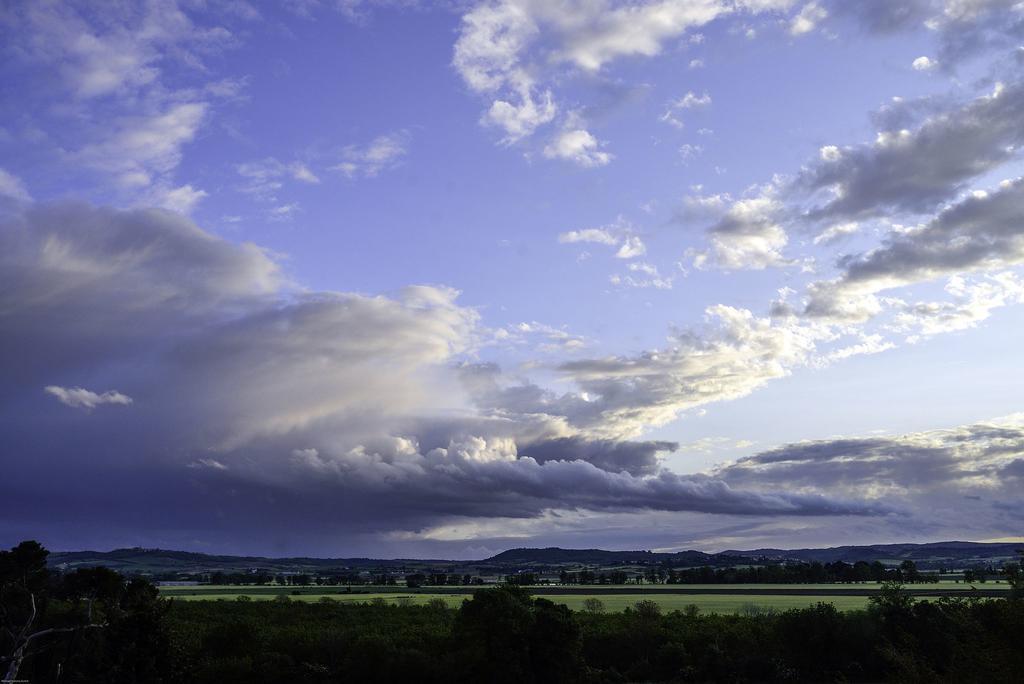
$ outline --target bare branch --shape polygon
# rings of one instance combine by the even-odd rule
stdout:
[[[54,634],[71,633],[87,629],[98,629],[108,627],[107,623],[90,624],[71,627],[61,627],[47,628],[23,637],[11,656],[4,660],[9,660],[10,664],[3,681],[10,681],[16,679],[22,663],[29,654],[27,650],[30,644],[36,639]],[[34,595],[32,603],[33,610],[32,620],[35,614]]]

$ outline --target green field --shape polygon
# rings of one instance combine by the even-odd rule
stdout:
[[[654,600],[664,611],[681,610],[690,605],[697,605],[703,613],[729,614],[749,610],[751,606],[781,610],[806,607],[820,601],[832,603],[840,610],[863,609],[867,604],[867,597],[825,596],[769,596],[753,594],[747,595],[680,595],[649,593],[606,595],[589,594],[580,590],[558,595],[545,595],[544,598],[563,604],[574,610],[582,610],[585,599],[598,598],[608,612],[621,611],[643,600]],[[269,587],[169,587],[162,590],[163,595],[187,601],[204,600],[237,600],[239,596],[247,596],[253,600],[272,600],[283,594],[294,601],[315,602],[327,598],[341,602],[368,602],[380,599],[392,604],[404,604],[421,605],[432,599],[441,598],[449,607],[457,608],[468,595],[422,592],[414,593],[393,591],[387,592],[349,593],[314,588],[295,595],[290,588]]]
[[[663,591],[670,592],[686,589],[709,589],[713,590],[732,589],[743,591],[774,589],[815,590],[830,591],[849,589],[881,589],[881,583],[875,582],[863,583],[801,583],[785,584],[781,583],[745,584],[683,584],[575,585],[562,586],[554,585],[543,585],[536,588],[550,589],[555,588],[568,593],[577,591],[585,593],[594,589],[632,589],[642,593]],[[907,584],[903,586],[909,590],[929,590],[933,589],[969,591],[973,586],[979,589],[992,590],[1009,590],[1009,585],[1003,582],[989,581],[985,583],[966,584],[943,580],[936,583],[924,584]]]
[[[306,594],[362,597],[365,601],[367,596],[389,594],[415,595],[419,594],[440,595],[472,593],[473,587],[426,587],[411,589],[399,586],[380,586],[366,585],[349,588],[341,586],[310,586],[302,587],[271,585],[260,586],[216,585],[181,586],[162,586],[159,591],[168,596],[186,596],[213,595],[218,598],[224,595],[234,596],[241,594],[253,596],[288,594],[296,591]],[[546,595],[553,591],[570,596],[600,594],[605,590],[627,591],[631,594],[649,594],[709,590],[718,591],[733,590],[737,593],[747,594],[763,590],[792,590],[819,592],[823,595],[850,590],[878,590],[881,585],[872,582],[860,584],[836,584],[832,583],[808,584],[694,584],[675,585],[659,584],[635,585],[566,586],[546,585],[531,587]],[[990,582],[972,585],[943,581],[932,584],[905,585],[906,589],[913,591],[944,590],[970,591],[972,586],[982,590],[1009,590],[1009,584]]]
[[[819,602],[833,603],[840,611],[863,609],[868,605],[868,596],[842,596],[835,593],[851,589],[878,589],[880,584],[780,584],[696,585],[636,585],[592,587],[582,586],[555,587],[549,586],[535,587],[545,599],[564,604],[574,610],[582,610],[584,601],[590,598],[600,599],[606,611],[621,611],[643,600],[656,601],[664,611],[681,610],[690,605],[695,605],[704,613],[729,614],[751,610],[751,606],[781,610],[806,607]],[[240,595],[255,600],[272,600],[283,595],[294,601],[315,602],[328,598],[341,602],[366,602],[382,600],[392,604],[423,604],[432,599],[443,599],[448,606],[455,608],[468,598],[471,587],[426,587],[415,589],[370,586],[352,587],[316,587],[203,585],[161,588],[162,595],[188,601],[203,600],[237,600]],[[908,585],[907,589],[961,590],[967,594],[972,586],[961,583],[941,582],[928,585]],[[770,595],[757,592],[782,589],[808,592],[802,595]],[[680,589],[696,591],[710,590],[719,592],[732,589],[736,593],[682,594],[671,592]],[[988,590],[1008,588],[1006,584],[989,582],[977,587]],[[624,593],[601,593],[605,589]]]
[[[738,596],[708,595],[657,595],[645,594],[598,596],[578,593],[571,595],[551,595],[542,597],[565,605],[574,610],[581,610],[586,599],[599,598],[608,612],[622,611],[642,600],[652,600],[659,604],[664,611],[681,610],[690,605],[697,605],[703,613],[733,614],[750,606],[780,610],[806,607],[820,601],[832,603],[840,610],[854,610],[866,607],[867,597],[805,596],[766,596],[760,595]],[[289,599],[305,602],[316,602],[326,597],[341,602],[369,602],[375,599],[382,599],[392,604],[406,603],[414,605],[421,605],[432,599],[439,598],[445,601],[449,607],[456,608],[469,597],[464,595],[419,593],[415,594],[403,594],[397,593],[337,594],[308,593],[299,595],[289,595]],[[266,593],[251,595],[244,592],[228,593],[202,593],[194,596],[184,592],[173,592],[174,597],[180,600],[236,600],[241,595],[246,595],[255,600],[273,600],[277,595]]]

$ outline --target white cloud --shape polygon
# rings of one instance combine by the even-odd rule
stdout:
[[[407,154],[411,140],[411,134],[405,129],[379,136],[364,146],[348,146],[342,152],[342,161],[330,169],[342,172],[350,178],[365,177],[372,178],[399,165]]]
[[[591,133],[583,129],[573,129],[561,132],[544,149],[544,156],[550,159],[561,159],[573,162],[587,168],[603,166],[609,163],[613,159],[613,155],[600,149],[600,143]]]
[[[0,167],[0,198],[7,198],[19,202],[31,202],[31,197],[21,179]]]
[[[682,97],[672,102],[670,106],[676,109],[689,109],[706,107],[711,105],[712,101],[711,97],[706,93],[697,96],[693,91],[689,91]]]
[[[511,144],[531,135],[538,127],[553,120],[558,110],[553,101],[551,92],[547,90],[535,96],[528,85],[523,84],[517,89],[518,99],[516,103],[500,99],[495,100],[482,119],[482,123],[499,127],[505,131],[504,144]]]
[[[64,159],[113,176],[118,186],[111,200],[123,205],[154,204],[185,212],[195,205],[203,191],[172,176],[180,163],[184,146],[194,139],[209,117],[211,98],[237,98],[246,79],[208,79],[208,58],[236,44],[235,36],[217,22],[224,17],[218,11],[199,11],[195,3],[162,0],[158,2],[124,3],[101,10],[86,2],[32,2],[12,4],[0,19],[10,43],[10,61],[51,74],[67,88],[48,89],[43,111],[59,112],[61,132],[47,141],[57,146]],[[26,84],[37,80],[30,70]]]
[[[612,234],[610,230],[606,228],[589,228],[587,229],[575,230],[562,233],[558,236],[559,243],[569,243],[586,242],[603,244],[613,246],[619,243],[620,238]]]
[[[564,412],[572,423],[599,435],[635,435],[652,426],[672,421],[683,411],[701,407],[709,403],[744,396],[769,380],[787,375],[792,367],[809,361],[818,341],[832,335],[825,327],[804,324],[794,319],[783,321],[756,318],[747,310],[720,305],[707,308],[707,317],[715,326],[705,333],[681,332],[670,347],[632,356],[610,357],[568,362],[560,370],[576,383],[586,400],[562,398],[539,410]]]
[[[842,154],[840,148],[834,145],[828,145],[820,148],[819,153],[820,159],[825,162],[833,162],[839,160]]]
[[[657,119],[662,122],[670,125],[680,130],[684,128],[685,124],[683,120],[676,116],[672,109],[668,109]]]
[[[828,17],[828,12],[816,2],[811,2],[806,4],[796,16],[791,20],[790,27],[790,33],[796,36],[808,33],[814,30],[818,23]]]
[[[703,147],[699,145],[695,145],[687,143],[682,145],[678,148],[679,155],[684,162],[686,162],[700,155],[703,151]]]
[[[319,184],[320,180],[304,163],[296,162],[291,165],[289,169],[295,179],[304,182],[314,184]]]
[[[616,258],[627,259],[639,257],[646,253],[646,247],[641,238],[635,234],[635,227],[623,216],[619,216],[614,223],[595,228],[588,228],[569,231],[559,234],[558,239],[559,243],[596,243],[618,248],[615,254]]]
[[[539,127],[553,120],[558,110],[555,105],[550,89],[535,94],[534,81],[522,71],[509,75],[509,92],[506,99],[495,99],[479,122],[485,125],[499,127],[505,131],[504,144],[511,144],[532,134]]]
[[[513,2],[481,3],[462,16],[462,25],[459,37],[454,47],[453,66],[472,89],[478,92],[491,92],[499,90],[519,68],[520,54],[529,42],[539,31],[527,8]]]
[[[194,138],[206,115],[208,106],[200,102],[186,102],[173,105],[162,112],[148,116],[126,118],[119,122],[114,133],[104,141],[85,146],[77,154],[78,158],[90,165],[116,175],[122,185],[131,188],[144,188],[154,183],[158,177],[170,173],[179,165],[182,155],[182,148]]]
[[[535,343],[537,351],[544,353],[574,353],[586,347],[587,343],[586,339],[582,336],[571,334],[562,327],[557,327],[535,321],[531,321],[508,326],[495,330],[493,336],[495,342],[504,345],[524,345],[539,339],[540,341]]]
[[[475,3],[462,17],[459,35],[454,47],[452,65],[472,91],[489,98],[490,103],[481,123],[502,127],[505,145],[530,136],[537,128],[555,119],[559,107],[550,85],[579,71],[595,73],[616,59],[628,57],[652,57],[661,53],[667,42],[740,8],[753,13],[783,9],[788,2],[728,2],[724,0],[651,0],[623,5],[606,0],[579,2],[546,2],[539,0],[500,0]],[[607,163],[606,156],[584,155],[588,165]],[[704,42],[700,34],[692,34],[690,43]],[[703,64],[696,59],[690,64],[694,69]]]
[[[644,289],[649,288],[667,290],[673,288],[674,277],[662,275],[655,265],[644,262],[632,262],[627,265],[628,273],[624,275],[614,274],[608,279],[613,285]]]
[[[788,264],[781,251],[788,242],[787,233],[777,221],[783,207],[780,201],[770,196],[762,196],[734,201],[725,212],[724,216],[708,231],[711,247],[709,251],[695,256],[694,265],[700,268],[712,265],[725,269],[751,269],[756,270]],[[720,198],[715,198],[714,206],[718,205]]]
[[[557,111],[550,89],[538,93],[529,69],[523,68],[520,62],[520,54],[529,40],[537,34],[538,29],[527,9],[511,1],[492,4],[480,4],[462,17],[462,29],[454,50],[453,65],[472,90],[484,94],[497,94],[481,120],[482,124],[498,126],[505,131],[504,143],[510,144],[532,134],[536,128],[552,120]]]
[[[98,406],[107,404],[112,405],[128,405],[134,403],[131,398],[119,392],[111,390],[100,394],[80,387],[66,388],[60,386],[52,385],[45,387],[45,392],[55,397],[62,403],[73,408],[79,408],[90,410]]]
[[[939,65],[935,61],[926,56],[922,56],[913,60],[912,64],[912,68],[917,71],[930,71],[936,68]]]
[[[200,56],[233,43],[233,34],[220,26],[197,26],[174,1],[121,5],[116,12],[105,12],[100,18],[87,3],[82,12],[73,3],[27,3],[27,9],[11,11],[21,14],[20,30],[13,37],[20,49],[20,53],[30,59],[54,65],[76,96],[86,99],[124,93],[159,84],[163,62],[174,60],[200,71],[204,68]]]
[[[296,161],[285,164],[272,156],[259,161],[243,163],[236,166],[236,172],[246,180],[239,189],[243,192],[252,195],[262,201],[278,202],[278,192],[284,188],[284,180],[288,178],[307,184],[320,184],[320,179],[304,162]]]
[[[852,235],[860,230],[860,225],[856,222],[844,222],[832,225],[823,231],[813,239],[813,244],[818,245],[834,243],[845,237]]]
[[[297,203],[288,203],[275,206],[270,209],[269,212],[270,219],[276,221],[290,221],[300,209],[300,205]]]
[[[688,213],[692,213],[702,216],[724,212],[732,202],[731,196],[727,193],[720,193],[711,195],[691,195],[684,198],[684,204],[687,209]],[[699,184],[691,187],[691,191],[698,192],[703,191],[703,185]]]
[[[1008,305],[1024,303],[1024,283],[1013,273],[1005,272],[990,276],[982,281],[972,281],[959,275],[950,278],[945,287],[946,292],[951,296],[951,300],[939,302],[918,302],[910,304],[897,300],[892,302],[898,309],[892,327],[909,335],[908,341],[913,342],[920,338],[973,328],[988,318],[995,309]]]
[[[186,467],[196,469],[208,469],[224,471],[230,469],[226,465],[216,459],[208,458],[202,458],[187,464]]]
[[[577,7],[548,11],[548,16],[564,36],[564,41],[556,52],[558,58],[569,61],[586,71],[597,71],[605,64],[621,56],[653,56],[659,54],[665,41],[681,34],[691,28],[705,25],[730,10],[724,3],[709,0],[681,3],[670,0],[663,0],[639,5],[630,5],[612,8],[604,2],[592,3],[582,11]]]
[[[177,187],[167,187],[163,186],[157,187],[145,198],[145,203],[189,215],[199,202],[209,195],[205,190],[194,188],[190,183]]]
[[[659,117],[659,120],[680,129],[684,128],[684,122],[675,114],[681,110],[709,107],[712,101],[710,96],[706,93],[698,95],[689,90],[684,96],[670,102],[667,107],[665,112]]]
[[[869,334],[859,333],[860,342],[833,350],[826,354],[821,360],[822,363],[832,362],[849,358],[855,356],[875,354],[895,348],[896,345],[892,342],[884,339],[881,334]]]
[[[616,258],[625,259],[632,259],[646,254],[646,247],[640,238],[634,235],[626,237],[615,254]]]
[[[630,271],[641,273],[655,277],[659,275],[658,269],[652,264],[645,262],[634,262],[627,265]]]

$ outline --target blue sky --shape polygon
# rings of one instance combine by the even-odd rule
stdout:
[[[1020,405],[1024,181],[1019,150],[1024,141],[1024,11],[1009,0],[913,0],[873,3],[738,0],[224,3],[167,0],[142,3],[10,3],[0,10],[0,318],[5,492],[17,512],[0,523],[9,543],[30,535],[60,549],[136,545],[247,552],[471,557],[510,546],[549,545],[672,549],[1018,537],[1024,460],[1024,423]]]

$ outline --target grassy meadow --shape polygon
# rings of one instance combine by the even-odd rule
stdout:
[[[641,590],[635,585],[602,588],[620,590],[636,590],[629,593],[602,593],[587,587],[536,587],[544,591],[543,597],[576,611],[583,610],[588,599],[599,599],[607,612],[620,612],[642,600],[654,601],[666,612],[685,609],[691,605],[697,606],[702,614],[741,614],[763,609],[785,610],[811,606],[819,602],[831,603],[840,611],[865,609],[869,597],[837,595],[833,592],[851,588],[873,588],[879,585],[794,584],[786,585],[687,585],[686,589],[719,591],[732,588],[736,593],[671,593],[671,589],[681,585],[645,585]],[[205,586],[161,587],[161,595],[187,601],[234,601],[243,596],[255,601],[270,601],[282,596],[294,601],[313,603],[326,599],[348,604],[355,603],[383,602],[393,605],[422,605],[434,599],[443,600],[450,608],[457,608],[469,597],[468,590],[428,587],[415,590],[392,587],[357,587],[350,592],[343,587],[221,586]],[[764,590],[782,588],[811,592],[799,595],[773,595],[756,593]],[[928,588],[970,590],[968,585],[942,582]],[[997,585],[991,582],[983,585],[986,589],[1005,588],[1005,584]]]

